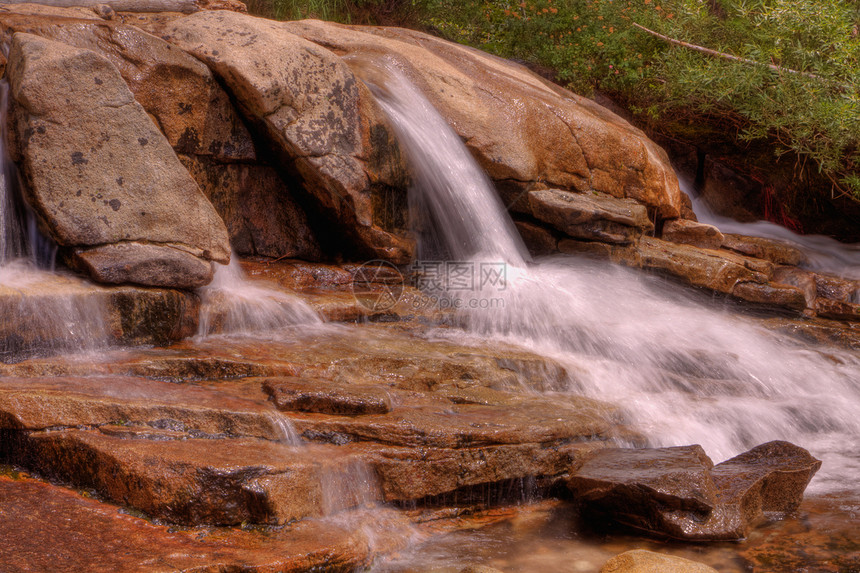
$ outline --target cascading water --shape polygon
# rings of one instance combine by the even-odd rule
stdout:
[[[24,256],[26,252],[25,237],[20,224],[20,219],[17,215],[13,199],[14,185],[16,176],[14,164],[7,157],[6,147],[7,135],[7,115],[9,91],[8,81],[4,80],[0,82],[0,149],[0,192],[0,268],[4,267],[8,262]]]
[[[500,337],[570,365],[570,390],[625,406],[634,424],[657,445],[701,444],[713,458],[724,459],[768,440],[785,439],[800,444],[825,461],[815,483],[819,489],[847,487],[860,473],[860,387],[860,360],[856,355],[818,352],[760,328],[751,320],[720,309],[702,295],[636,272],[569,257],[551,257],[530,265],[508,214],[462,142],[415,86],[389,61],[381,61],[371,73],[363,73],[367,62],[355,65],[389,117],[419,182],[414,186],[437,224],[437,237],[451,256],[475,268],[503,264],[506,272],[505,283],[476,284],[458,313],[464,327],[460,337]],[[462,296],[449,288],[446,297]]]
[[[715,214],[689,183],[682,178],[680,180],[682,189],[692,198],[693,210],[700,222],[717,226],[723,233],[733,233],[778,240],[790,243],[804,252],[808,259],[808,268],[836,274],[847,278],[860,279],[860,244],[845,244],[826,236],[800,235],[786,228],[767,221],[741,222]]]
[[[2,80],[0,84],[0,296],[0,361],[16,360],[39,354],[51,354],[61,351],[89,351],[106,345],[108,340],[106,313],[101,301],[79,280],[52,272],[57,247],[39,233],[35,218],[16,198],[18,179],[17,171],[7,152],[7,118],[9,91],[8,81]]]
[[[259,281],[251,281],[246,278],[234,253],[230,265],[218,265],[212,282],[199,290],[201,300],[200,323],[198,335],[203,337],[214,334],[243,334],[272,332],[298,325],[320,325],[322,321],[316,312],[297,297]]]

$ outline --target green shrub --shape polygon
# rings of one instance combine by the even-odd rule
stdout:
[[[740,140],[774,139],[777,155],[791,151],[804,161],[810,161],[831,180],[836,191],[860,200],[860,108],[858,84],[860,80],[860,3],[847,0],[544,0],[517,2],[495,0],[471,1],[437,0],[426,3],[427,23],[446,36],[504,56],[538,62],[556,70],[559,79],[581,94],[598,90],[619,96],[641,120],[656,122],[668,117],[696,114],[737,126]],[[672,44],[634,27],[634,22],[665,36],[749,61],[733,61]]]

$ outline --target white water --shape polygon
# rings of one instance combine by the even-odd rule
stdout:
[[[528,263],[515,230],[485,176],[475,177],[477,168],[465,146],[424,97],[392,64],[384,62],[373,76],[371,88],[389,116],[420,183],[414,188],[438,225],[437,234],[449,253],[476,266],[506,263],[507,284],[478,287],[467,294],[474,300],[496,302],[459,310],[463,340],[492,336],[517,343],[567,364],[571,373],[570,390],[625,406],[633,422],[656,445],[701,444],[717,462],[768,440],[785,439],[808,448],[825,463],[815,483],[819,489],[854,488],[860,465],[860,363],[857,355],[805,348],[761,328],[749,319],[725,311],[702,295],[629,270],[561,256]],[[461,297],[462,293],[447,292],[448,297]]]
[[[212,283],[198,290],[201,298],[200,323],[198,333],[199,338],[215,334],[258,334],[277,331],[301,325],[315,325],[322,324],[322,320],[314,310],[299,298],[261,281],[252,281],[247,279],[238,262],[238,257],[232,255],[230,265],[218,265]]]
[[[760,221],[744,223],[714,213],[687,181],[681,179],[681,188],[692,198],[693,210],[700,222],[715,226],[725,233],[732,233],[778,240],[789,243],[804,252],[808,258],[808,263],[804,265],[811,269],[835,274],[847,278],[860,279],[860,243],[846,244],[826,236],[816,235],[801,235],[777,224],[766,221]]]
[[[62,351],[86,353],[107,345],[109,336],[105,316],[106,312],[99,297],[91,296],[81,281],[52,272],[56,247],[38,232],[35,217],[22,206],[17,209],[15,198],[18,175],[14,164],[8,156],[6,145],[9,89],[8,82],[4,79],[0,84],[0,294],[0,361],[16,360],[35,355],[52,354]]]

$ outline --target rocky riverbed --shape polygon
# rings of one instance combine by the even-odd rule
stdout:
[[[699,221],[662,149],[618,116],[509,62],[414,31],[255,19],[231,1],[188,13],[122,13],[109,8],[56,8],[30,4],[0,6],[5,139],[9,160],[0,197],[0,569],[14,571],[409,571],[662,570],[849,571],[858,568],[856,531],[857,401],[860,289],[850,249],[842,266],[822,265],[797,241],[729,233]],[[392,93],[412,94],[412,104],[441,126],[416,148],[392,111]],[[420,162],[446,140],[442,163]],[[439,179],[447,196],[426,193]]]

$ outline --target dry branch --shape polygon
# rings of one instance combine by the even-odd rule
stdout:
[[[772,64],[768,64],[744,58],[721,52],[672,38],[656,32],[634,22],[632,22],[633,25],[651,35],[671,44],[679,46],[706,54],[710,56],[744,63],[752,65],[767,67],[778,72],[787,72],[815,79],[822,79],[814,74],[783,67]]]

